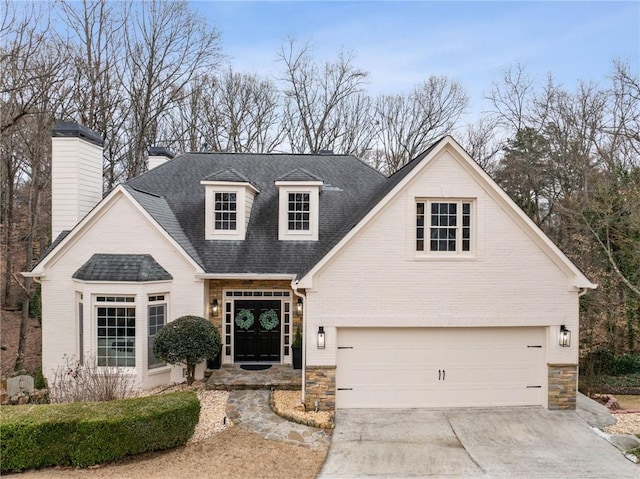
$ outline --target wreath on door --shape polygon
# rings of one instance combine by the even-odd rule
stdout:
[[[271,309],[264,312],[260,315],[259,319],[260,323],[265,330],[271,330],[278,326],[279,322],[279,318],[275,310]]]
[[[240,328],[246,330],[254,324],[254,315],[250,310],[246,309],[242,309],[236,314],[235,321],[236,325]]]

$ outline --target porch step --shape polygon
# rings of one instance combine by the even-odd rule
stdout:
[[[211,374],[206,382],[206,389],[211,390],[235,390],[258,389],[279,389],[294,390],[301,389],[301,383],[302,371],[293,369],[291,365],[281,364],[274,364],[271,368],[258,371],[248,371],[240,368],[240,365],[234,364],[225,364],[219,369],[207,370],[205,374]]]

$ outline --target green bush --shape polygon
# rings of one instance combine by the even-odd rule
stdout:
[[[220,336],[217,329],[212,323],[201,317],[195,316],[182,316],[164,326],[157,335],[154,342],[153,353],[157,358],[170,364],[184,364],[187,368],[187,384],[193,384],[196,365],[205,360],[213,360],[219,354],[221,346]]]
[[[612,365],[612,369],[610,374],[614,376],[619,376],[640,373],[640,355],[628,354],[624,354],[624,355],[616,357],[615,358]]]
[[[195,392],[185,391],[150,397],[127,399],[97,403],[80,403],[45,405],[2,406],[0,424],[0,462],[2,471],[17,471],[48,466],[61,465],[87,466],[110,461],[129,455],[169,448],[184,444],[191,436],[199,419],[200,405]]]

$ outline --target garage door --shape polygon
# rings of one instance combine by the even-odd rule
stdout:
[[[338,332],[338,342],[336,380],[336,408],[473,407],[543,405],[546,377],[545,328],[340,328]]]

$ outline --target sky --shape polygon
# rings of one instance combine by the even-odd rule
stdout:
[[[606,83],[614,58],[626,61],[637,74],[640,69],[640,1],[389,1],[208,1],[190,1],[195,9],[204,15],[221,32],[222,48],[233,70],[260,74],[277,79],[282,67],[277,61],[277,53],[289,37],[314,46],[314,56],[321,60],[333,60],[341,50],[353,53],[353,64],[369,73],[367,90],[372,94],[405,92],[431,75],[445,75],[460,82],[471,98],[470,111],[478,114],[487,107],[484,97],[489,93],[492,82],[499,80],[504,69],[517,62],[523,64],[528,74],[543,83],[549,73],[569,89],[573,89],[579,80]]]

